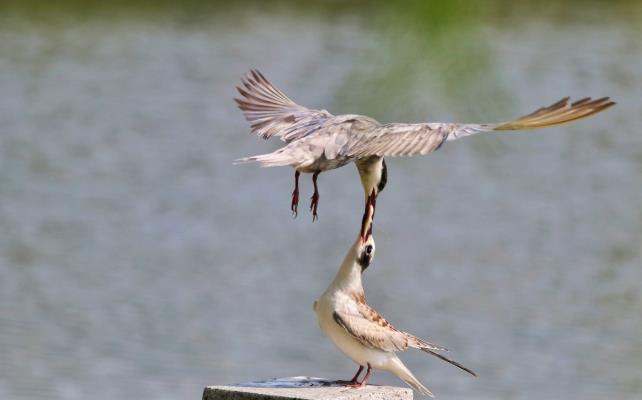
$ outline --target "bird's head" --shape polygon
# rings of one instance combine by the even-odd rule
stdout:
[[[369,267],[374,258],[375,250],[375,243],[372,235],[369,235],[365,241],[362,239],[359,240],[359,244],[357,248],[357,261],[361,268],[362,272]]]

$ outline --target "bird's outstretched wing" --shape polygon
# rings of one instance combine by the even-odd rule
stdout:
[[[334,116],[324,110],[309,109],[297,104],[291,100],[282,92],[268,81],[258,70],[252,70],[241,79],[242,85],[236,88],[244,98],[235,100],[247,119],[251,124],[252,132],[266,139],[275,136],[279,137],[286,143],[306,136],[320,128],[326,120]]]
[[[488,124],[430,123],[407,124],[401,123],[396,123],[381,125],[368,132],[362,132],[352,137],[345,150],[346,154],[350,157],[359,158],[371,156],[410,156],[419,154],[424,155],[436,150],[446,141],[476,134],[482,132],[495,131],[522,130],[547,127],[573,121],[593,115],[616,104],[606,97],[595,100],[585,98],[570,104],[567,97],[547,107],[543,107],[529,114],[509,122]]]

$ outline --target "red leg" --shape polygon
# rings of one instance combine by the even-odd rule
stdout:
[[[358,378],[361,373],[362,372],[364,367],[363,366],[359,366],[359,368],[355,375],[354,376],[350,381],[340,380],[334,382],[337,384],[350,385],[354,385],[358,384]]]
[[[360,365],[358,370],[352,379],[351,379],[350,383],[356,383],[358,382],[358,378],[362,371],[363,371],[364,367]]]
[[[366,374],[361,382],[362,383],[356,383],[352,385],[346,385],[350,387],[361,388],[365,387],[367,384],[367,380],[369,379],[371,372],[372,369],[369,363],[367,365],[367,369]]]
[[[313,222],[318,219],[317,211],[319,198],[319,195],[317,183],[317,178],[320,173],[320,171],[318,171],[313,174],[313,176],[314,192],[312,198],[311,196],[311,201],[310,210],[312,211],[313,215]]]
[[[296,219],[298,206],[299,196],[299,180],[300,172],[296,170],[295,175],[295,187],[293,192],[292,193],[291,210],[293,215]]]

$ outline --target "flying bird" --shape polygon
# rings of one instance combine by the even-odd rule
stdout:
[[[387,168],[383,157],[424,155],[439,149],[445,142],[484,132],[521,130],[547,127],[573,121],[593,115],[615,104],[607,97],[594,100],[588,97],[571,103],[569,97],[509,122],[493,123],[394,123],[382,124],[370,117],[352,114],[335,116],[327,111],[307,108],[294,102],[256,70],[252,70],[242,78],[242,86],[236,86],[243,99],[234,99],[251,125],[251,131],[264,139],[278,137],[287,144],[271,153],[238,159],[235,163],[258,162],[264,167],[287,166],[295,167],[295,184],[291,200],[291,211],[296,217],[299,198],[298,184],[300,173],[312,173],[314,188],[310,209],[313,214],[313,221],[318,218],[317,211],[319,200],[317,181],[319,173],[341,167],[351,162],[356,164],[365,193],[366,205],[361,237],[365,238],[367,228],[372,221],[374,208],[367,207],[385,187],[387,179]]]
[[[360,366],[358,371],[350,381],[338,381],[350,387],[361,387],[365,386],[373,368],[384,370],[393,373],[418,392],[433,397],[431,391],[419,381],[395,354],[410,348],[416,348],[452,364],[476,377],[476,373],[439,353],[447,350],[443,347],[426,341],[406,332],[398,330],[376,311],[367,304],[362,283],[362,274],[374,259],[375,247],[373,236],[369,235],[365,241],[360,235],[349,250],[335,278],[328,288],[314,304],[314,308],[321,329],[344,354]],[[365,367],[367,371],[361,382],[357,380]]]

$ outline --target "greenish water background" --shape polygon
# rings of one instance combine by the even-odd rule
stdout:
[[[234,158],[271,151],[281,144],[254,139],[232,100],[240,76],[250,67],[259,68],[298,103],[339,113],[362,113],[383,121],[491,121],[508,119],[566,96],[613,96],[618,106],[590,120],[537,132],[484,135],[452,142],[428,157],[389,160],[390,182],[380,198],[376,225],[377,259],[364,278],[369,302],[399,327],[451,348],[451,355],[480,374],[476,380],[419,352],[401,355],[405,362],[440,398],[501,399],[639,399],[642,394],[642,117],[642,4],[634,1],[508,2],[335,2],[243,2],[64,2],[4,1],[0,5],[0,399],[198,398],[204,385],[292,375],[347,378],[355,367],[320,334],[310,304],[327,286],[359,227],[362,195],[355,169],[351,166],[321,175],[320,221],[312,225],[305,211],[294,221],[288,213],[293,171],[230,165]],[[378,371],[372,383],[401,384],[395,377]],[[306,175],[302,198],[312,191]]]

